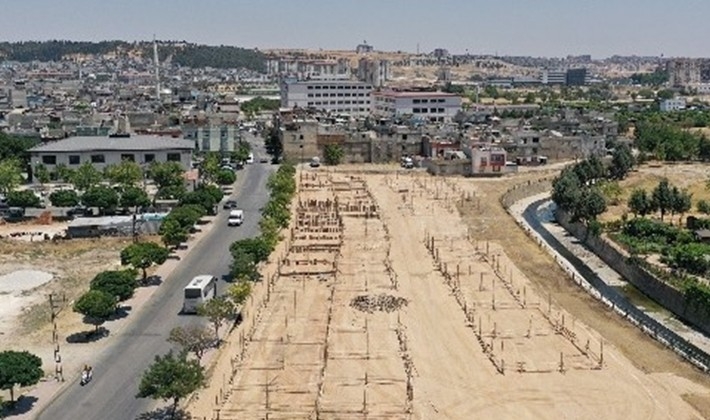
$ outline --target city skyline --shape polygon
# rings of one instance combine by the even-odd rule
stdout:
[[[710,27],[704,24],[703,17],[710,12],[710,4],[696,0],[681,0],[682,6],[659,0],[628,0],[621,2],[606,0],[573,5],[563,0],[546,0],[530,3],[514,0],[502,0],[494,3],[477,1],[443,0],[434,4],[418,0],[347,0],[336,3],[323,0],[309,0],[306,4],[281,0],[248,0],[244,1],[208,0],[202,1],[172,0],[169,7],[155,0],[128,0],[106,3],[95,0],[67,0],[60,2],[45,0],[11,1],[6,5],[0,18],[4,41],[48,40],[53,39],[91,41],[119,39],[128,41],[157,39],[178,40],[211,45],[233,45],[247,48],[351,49],[364,41],[381,51],[429,52],[436,48],[445,48],[454,53],[563,57],[569,55],[591,54],[595,59],[616,55],[700,57],[709,55],[698,40],[710,38]]]

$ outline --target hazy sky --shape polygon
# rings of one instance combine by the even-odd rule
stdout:
[[[503,55],[564,56],[568,54],[591,54],[595,57],[618,55],[708,56],[710,36],[710,0],[346,0],[1,0],[0,5],[0,40],[44,40],[48,39],[101,40],[107,39],[148,40],[155,34],[158,39],[186,40],[191,42],[265,48],[351,49],[364,40],[379,50],[395,50],[428,52],[440,46],[456,53],[497,53]]]

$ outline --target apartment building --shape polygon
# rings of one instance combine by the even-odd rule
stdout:
[[[675,98],[671,99],[667,99],[660,102],[660,112],[671,112],[685,110],[686,108],[686,100],[683,98]]]
[[[236,150],[240,135],[238,127],[233,125],[222,124],[218,125],[214,124],[205,126],[199,126],[192,124],[186,124],[182,126],[182,131],[185,139],[195,141],[196,149],[201,152],[213,152],[228,153]]]
[[[442,92],[413,92],[381,91],[373,94],[373,114],[381,117],[392,118],[407,115],[411,115],[418,118],[432,122],[449,122],[461,110],[462,100],[458,95]]]
[[[386,60],[377,60],[363,57],[358,61],[357,76],[360,81],[370,84],[374,87],[379,88],[385,85],[386,81],[390,79],[390,63]]]
[[[368,116],[371,108],[371,94],[374,86],[365,82],[336,80],[311,80],[309,81],[286,81],[282,84],[281,95],[281,107],[286,108],[312,108],[321,111],[346,114],[353,116]]]

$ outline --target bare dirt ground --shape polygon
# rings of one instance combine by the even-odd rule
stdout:
[[[625,213],[630,213],[626,203],[633,190],[637,188],[645,189],[649,194],[663,178],[667,178],[672,186],[676,186],[681,189],[685,189],[692,194],[693,207],[688,215],[704,216],[696,213],[695,203],[700,199],[710,200],[710,191],[707,187],[707,182],[710,178],[709,165],[696,163],[660,164],[651,162],[643,165],[629,173],[628,177],[619,183],[622,190],[618,205],[610,205],[607,211],[601,216],[601,220],[606,221],[615,220]],[[677,222],[678,216],[673,218]]]
[[[347,167],[332,171],[306,172],[297,200],[293,226],[253,299],[242,324],[228,340],[226,359],[214,373],[211,385],[189,409],[195,416],[225,419],[258,418],[306,419],[561,418],[595,419],[600,418],[688,419],[708,416],[708,379],[610,313],[568,281],[553,261],[519,230],[497,200],[509,186],[545,172],[495,180],[442,180],[420,173]]]

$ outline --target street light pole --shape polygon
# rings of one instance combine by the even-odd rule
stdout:
[[[303,164],[303,144],[301,144],[300,146],[299,144],[300,152],[300,161],[301,167]],[[299,180],[302,185],[302,179],[303,169],[302,167],[299,176]]]

